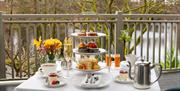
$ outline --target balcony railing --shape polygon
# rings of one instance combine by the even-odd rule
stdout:
[[[0,13],[0,55],[0,64],[1,62],[0,71],[0,78],[11,79],[22,79],[27,78],[34,74],[38,68],[42,61],[36,50],[35,46],[33,44],[33,39],[41,36],[43,40],[49,38],[53,37],[60,39],[62,42],[66,36],[73,32],[82,31],[92,31],[103,32],[107,34],[107,41],[103,38],[99,39],[99,43],[103,44],[101,47],[105,48],[111,52],[121,54],[121,60],[124,60],[123,55],[130,53],[135,54],[138,56],[144,57],[154,63],[162,63],[164,71],[178,71],[180,68],[178,67],[180,63],[178,57],[179,54],[178,51],[179,40],[178,39],[180,28],[178,27],[180,23],[180,15],[168,14],[169,15],[159,14],[125,14],[118,12],[114,14],[6,14]],[[123,31],[127,31],[126,33],[131,37],[131,41],[129,42],[120,41],[119,38]],[[77,45],[75,41],[73,41],[73,45]],[[122,50],[126,47],[126,53]]]

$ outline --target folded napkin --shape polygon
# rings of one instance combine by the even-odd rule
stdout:
[[[86,87],[91,88],[98,87],[101,81],[101,76],[99,75],[90,76],[86,75],[86,76],[81,83],[81,87]]]

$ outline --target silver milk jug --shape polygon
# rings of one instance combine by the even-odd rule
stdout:
[[[129,77],[132,81],[133,80],[134,83],[133,84],[135,88],[140,89],[146,89],[150,88],[151,85],[157,81],[158,81],[159,77],[160,78],[162,71],[162,66],[159,64],[155,64],[157,65],[153,64],[149,63],[151,62],[145,61],[142,59],[138,60],[140,61],[136,61],[134,71],[134,77],[131,76],[131,64],[128,60],[129,66]],[[158,66],[159,66],[159,75],[155,81],[151,82],[151,69],[152,69],[157,66]]]

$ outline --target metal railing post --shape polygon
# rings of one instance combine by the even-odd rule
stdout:
[[[177,36],[177,51],[180,51],[180,39],[179,41],[180,37],[180,26],[179,28],[180,24],[180,23],[178,23]],[[180,18],[179,17],[179,19],[180,19]]]
[[[179,28],[180,24],[180,23],[177,23],[177,25],[176,29],[177,27],[176,32],[176,37],[175,41],[176,39],[175,43],[176,41],[175,45],[176,43],[175,53],[176,65],[175,65],[177,70],[178,66],[177,63],[178,61],[179,63],[180,59],[178,59],[180,48],[180,26]],[[180,21],[180,18],[179,19]],[[179,68],[180,68],[180,67],[179,66]]]
[[[114,34],[115,39],[114,37],[115,41],[114,39],[115,45],[114,49],[115,47],[115,53],[119,53],[121,56],[121,60],[124,60],[124,55],[123,46],[124,48],[123,44],[124,46],[123,42],[120,41],[119,38],[121,34],[121,32],[123,29],[123,24],[124,26],[123,21],[123,15],[121,14],[124,14],[120,11],[118,11],[116,12],[117,16],[117,20]]]
[[[4,37],[3,24],[3,15],[2,17],[3,13],[4,12],[0,12],[0,65],[1,63],[0,70],[0,78],[6,78],[6,74],[4,73],[6,73],[5,62],[5,48]]]

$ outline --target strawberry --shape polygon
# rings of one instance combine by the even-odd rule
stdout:
[[[94,42],[90,42],[86,45],[90,48],[97,48],[97,44]]]
[[[59,81],[55,80],[54,80],[50,83],[53,85],[59,84]]]
[[[57,84],[56,83],[56,81],[54,80],[50,83],[53,85]]]

